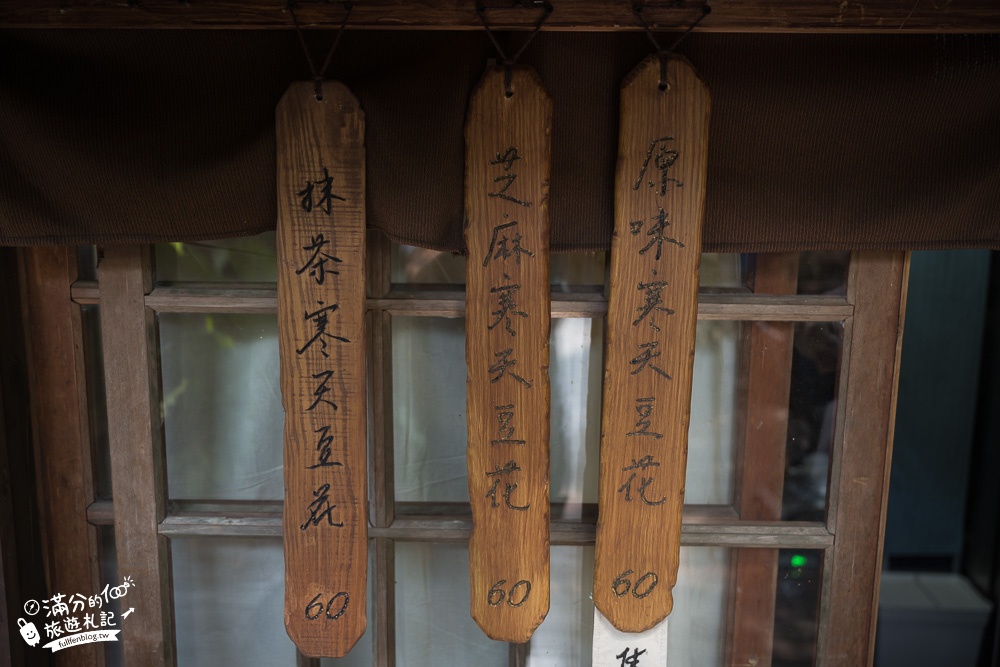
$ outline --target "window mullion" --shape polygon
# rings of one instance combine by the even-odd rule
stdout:
[[[368,312],[368,369],[369,449],[370,513],[373,526],[377,528],[388,528],[393,523],[395,512],[392,406],[392,361],[391,314],[376,307]],[[373,649],[373,663],[379,667],[395,667],[395,549],[393,540],[381,536],[373,539],[374,566],[370,575],[374,577],[372,589]],[[367,296],[371,299],[384,298],[391,289],[391,244],[381,233],[372,233],[368,235],[366,265]]]
[[[508,655],[508,667],[527,667],[530,653],[530,641],[525,643],[519,644],[513,643],[509,644]]]
[[[152,288],[151,260],[148,248],[137,246],[107,246],[98,270],[101,289],[101,318],[108,411],[108,428],[111,458],[116,548],[119,573],[132,577],[137,586],[129,592],[129,605],[135,612],[122,627],[122,648],[124,664],[168,667],[175,663],[171,575],[168,539],[157,531],[165,515],[165,467],[156,322],[154,312],[145,306],[145,298]]]
[[[820,665],[850,666],[872,664],[875,626],[892,443],[892,434],[909,263],[909,254],[901,252],[856,252],[852,256],[847,299],[854,304],[854,316],[845,332],[845,361],[843,365],[841,395],[845,397],[838,410],[835,452],[839,452],[839,464],[831,469],[828,526],[834,537],[832,557],[824,560],[824,586],[817,660]]]
[[[741,364],[740,402],[734,506],[742,520],[776,521],[781,519],[794,331],[794,322],[745,322]],[[730,590],[730,630],[727,634],[727,664],[771,664],[778,564],[778,550],[735,549],[731,561],[733,585]],[[753,288],[755,294],[795,294],[799,261],[798,253],[756,255]]]
[[[320,667],[322,661],[318,658],[307,657],[297,650],[296,651],[296,660],[295,667]]]

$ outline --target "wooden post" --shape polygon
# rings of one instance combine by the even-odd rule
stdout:
[[[827,524],[835,539],[831,558],[824,559],[824,577],[829,576],[822,603],[818,644],[819,664],[842,667],[872,664],[882,557],[882,539],[884,532],[901,345],[910,255],[900,252],[861,252],[853,253],[848,282],[848,299],[854,306],[854,314],[845,328],[844,382],[839,391],[834,458],[830,478]],[[855,349],[848,343],[854,340],[864,341]]]
[[[612,244],[606,344],[597,537],[595,556],[594,602],[600,612],[621,632],[640,632],[655,626],[671,612],[678,566],[692,381],[707,155],[709,90],[687,62],[673,57],[662,72],[659,58],[649,57],[630,74],[622,85],[619,151],[616,179],[615,229]]]
[[[105,364],[105,375],[114,503],[114,521],[118,571],[122,577],[130,576],[137,586],[128,592],[129,606],[136,610],[122,625],[122,649],[124,663],[168,667],[175,663],[170,555],[167,538],[158,533],[158,527],[165,515],[165,467],[156,322],[153,311],[145,306],[144,299],[152,287],[151,261],[147,250],[136,246],[108,246],[99,267],[99,281],[102,291],[100,314]]]
[[[742,521],[776,521],[781,519],[792,360],[795,324],[791,322],[745,322],[741,354],[742,382],[735,497],[734,504]],[[731,598],[733,624],[727,636],[727,664],[769,666],[772,660],[778,560],[778,550],[745,548],[733,550],[732,564],[734,581]],[[798,253],[756,254],[752,287],[755,294],[795,294],[799,263]]]
[[[392,329],[391,314],[380,308],[372,308],[368,314],[369,441],[369,459],[372,467],[370,498],[371,524],[378,529],[391,526],[394,520],[394,458],[392,392]],[[395,667],[395,545],[392,539],[376,538],[372,542],[374,553],[373,593],[372,610],[373,630],[373,662],[380,667]],[[368,297],[372,299],[385,299],[391,290],[391,243],[381,232],[367,236],[367,281]]]
[[[493,639],[524,644],[547,614],[549,603],[549,385],[548,373],[550,317],[548,187],[550,167],[551,101],[534,70],[518,67],[511,70],[508,90],[505,68],[489,69],[472,94],[466,125],[466,244],[468,249],[466,307],[466,352],[468,371],[468,475],[473,521],[470,549],[471,607],[474,620]]]
[[[46,566],[51,593],[92,595],[99,592],[97,530],[87,522],[86,509],[94,499],[80,307],[70,299],[70,289],[78,271],[75,248],[64,246],[48,246],[24,249],[21,254],[28,311],[28,339],[33,433],[40,468],[38,472],[40,505],[46,537]],[[71,660],[74,665],[97,665],[103,662],[103,646],[92,644],[75,647],[69,658],[57,656],[57,660]]]
[[[285,627],[291,639],[306,657],[341,657],[347,654],[366,629],[367,526],[366,405],[364,116],[355,97],[339,82],[323,82],[320,96],[312,83],[292,84],[278,105],[276,126],[278,159],[278,309],[281,393],[285,413],[284,446],[285,493],[283,527],[285,554]]]

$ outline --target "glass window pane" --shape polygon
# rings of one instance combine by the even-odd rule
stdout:
[[[788,414],[788,427],[782,513],[784,520],[823,520],[825,513],[830,455],[833,445],[836,410],[836,391],[844,325],[840,322],[804,322],[795,324],[790,396]]]
[[[821,585],[823,551],[785,549],[778,552],[778,574],[776,594],[772,667],[812,667],[815,658]]]
[[[166,314],[159,315],[163,411],[165,428],[169,498],[178,499],[274,500],[283,498],[282,435],[284,416],[280,402],[276,316],[272,315]]]
[[[392,322],[393,418],[395,481],[396,498],[400,501],[468,502],[465,451],[467,439],[466,409],[465,320],[460,318],[419,318],[393,317]]]
[[[154,245],[157,283],[189,281],[194,282],[276,282],[276,232],[266,232],[258,236],[184,243],[177,242]]]
[[[468,502],[466,463],[467,426],[465,421],[467,372],[464,351],[464,319],[433,318],[393,318],[393,402],[395,447],[395,488],[398,501]],[[578,514],[580,502],[596,502],[597,473],[593,455],[599,443],[600,367],[603,333],[600,321],[584,319],[553,319],[550,340],[551,426],[551,500],[575,506]]]
[[[395,283],[418,283],[465,284],[465,257],[453,253],[436,251],[412,246],[402,246],[393,244],[391,248],[391,280]]]
[[[239,665],[295,665],[295,648],[284,630],[283,610],[284,568],[281,542],[277,540],[238,538],[175,538],[170,541],[173,572],[175,625],[178,667],[190,667],[226,664]]]
[[[589,666],[592,662],[592,640],[594,617],[594,606],[591,596],[594,574],[594,547],[552,546],[550,553],[550,607],[548,615],[533,635],[530,644],[529,664],[533,667]]]
[[[396,548],[396,667],[439,667],[443,665],[474,665],[478,667],[508,667],[508,644],[488,639],[470,617],[471,608],[468,546],[459,544],[397,543]]]
[[[598,483],[597,455],[600,441],[601,386],[603,351],[603,322],[595,319],[552,319],[550,341],[550,498],[552,503],[563,503],[562,508],[553,508],[552,519],[580,519],[583,504],[596,502]]]
[[[738,288],[743,287],[742,274],[746,256],[733,253],[702,253],[699,278],[699,285],[703,288]]]
[[[77,266],[77,279],[84,281],[97,281],[97,247],[93,245],[76,246]]]
[[[393,319],[393,397],[396,498],[402,502],[469,502],[465,458],[467,435],[465,418],[467,374],[464,351],[464,319],[398,317]],[[603,347],[603,325],[600,320],[576,319],[553,319],[550,342],[550,370],[551,392],[550,485],[552,502],[564,505],[553,509],[553,518],[572,519],[581,518],[581,503],[597,503],[597,493]],[[698,326],[687,478],[687,503],[692,504],[723,504],[731,502],[735,429],[734,424],[739,322],[703,321]]]
[[[287,635],[284,625],[284,564],[281,540],[261,538],[207,537],[171,539],[174,597],[175,631],[179,667],[192,667],[224,665],[267,666],[296,666],[296,648]],[[368,631],[344,659],[323,659],[323,666],[367,667],[372,664],[372,633]],[[371,629],[372,570],[370,560],[368,588],[368,624]]]
[[[550,285],[559,286],[564,291],[575,285],[603,285],[605,281],[606,254],[602,252],[581,252],[577,253],[556,253],[550,255]]]
[[[748,624],[756,632],[773,633],[773,666],[802,667],[814,664],[822,552],[813,550],[731,549],[719,547],[683,547],[674,595],[674,608],[668,619],[669,663],[683,665],[724,665],[728,616],[735,592],[730,583],[731,567],[735,565],[734,557],[746,550],[767,557],[755,562],[772,569],[771,573],[747,571],[747,576],[755,580],[772,581],[776,570],[776,586],[773,592],[774,619],[754,614],[731,620],[737,624]],[[592,661],[593,603],[590,594],[593,585],[594,547],[556,546],[551,551],[551,604],[548,616],[531,639],[529,663],[533,667],[590,667]]]
[[[81,309],[81,325],[83,341],[88,409],[88,420],[92,447],[94,451],[94,491],[97,499],[112,499],[112,481],[104,371],[103,345],[100,321],[99,306],[93,305],[83,305]]]
[[[730,559],[732,550],[718,547],[682,547],[677,582],[673,591],[674,607],[669,617],[669,631],[668,638],[670,662],[680,665],[723,665],[728,597],[731,593],[729,586]]]
[[[670,664],[687,665],[722,665],[729,586],[729,549],[718,547],[683,547],[674,592],[674,609],[669,618]],[[591,667],[594,621],[594,604],[591,597],[594,581],[594,547],[552,547],[550,597],[549,614],[532,636],[528,664],[534,667]]]
[[[740,322],[706,320],[698,322],[696,333],[696,346],[692,386],[691,419],[689,428],[688,455],[685,485],[685,503],[690,505],[701,504],[729,504],[732,500],[736,428],[738,372],[737,355],[740,339]]]

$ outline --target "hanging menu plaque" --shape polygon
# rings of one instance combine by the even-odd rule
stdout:
[[[315,657],[344,657],[366,630],[367,521],[366,482],[366,392],[364,323],[365,181],[364,116],[356,98],[340,83],[323,81],[319,97],[313,83],[292,84],[277,107],[278,307],[281,394],[284,411],[284,477],[285,627],[291,639],[305,656]]]
[[[707,157],[709,94],[706,86],[686,60],[670,58],[662,82],[660,60],[653,55],[629,74],[622,87],[618,160],[615,185],[615,216],[611,258],[600,457],[599,505],[593,598],[597,608],[615,628],[624,632],[640,632],[655,626],[671,612],[678,567],[690,407]]]
[[[549,604],[549,332],[550,328],[548,187],[550,168],[551,101],[533,69],[512,67],[507,89],[504,67],[489,69],[472,93],[465,129],[466,145],[465,193],[467,262],[466,329],[468,450],[467,459],[473,526],[470,542],[471,610],[474,620],[492,639],[523,644],[547,615]]]

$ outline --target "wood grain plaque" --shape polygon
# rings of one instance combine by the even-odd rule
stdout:
[[[626,79],[622,86],[619,149],[615,186],[615,216],[611,258],[600,457],[599,505],[593,598],[596,606],[614,627],[624,632],[640,632],[655,626],[671,612],[678,567],[691,395],[707,157],[709,95],[707,87],[686,60],[670,58],[666,71],[668,86],[660,90],[661,64],[656,56],[644,60]]]
[[[289,636],[303,654],[312,657],[340,657],[346,655],[366,630],[367,533],[365,311],[365,177],[364,116],[356,98],[340,82],[322,82],[322,98],[318,100],[311,82],[292,84],[277,106],[277,193],[278,307],[281,393],[284,410],[284,481],[285,625]]]
[[[465,129],[466,145],[465,191],[467,262],[466,329],[468,450],[468,475],[473,524],[470,545],[471,615],[492,640],[526,643],[549,610],[549,336],[550,328],[548,192],[550,168],[551,101],[534,70],[517,66],[511,72],[512,96],[505,95],[505,69],[490,68],[472,93]]]

